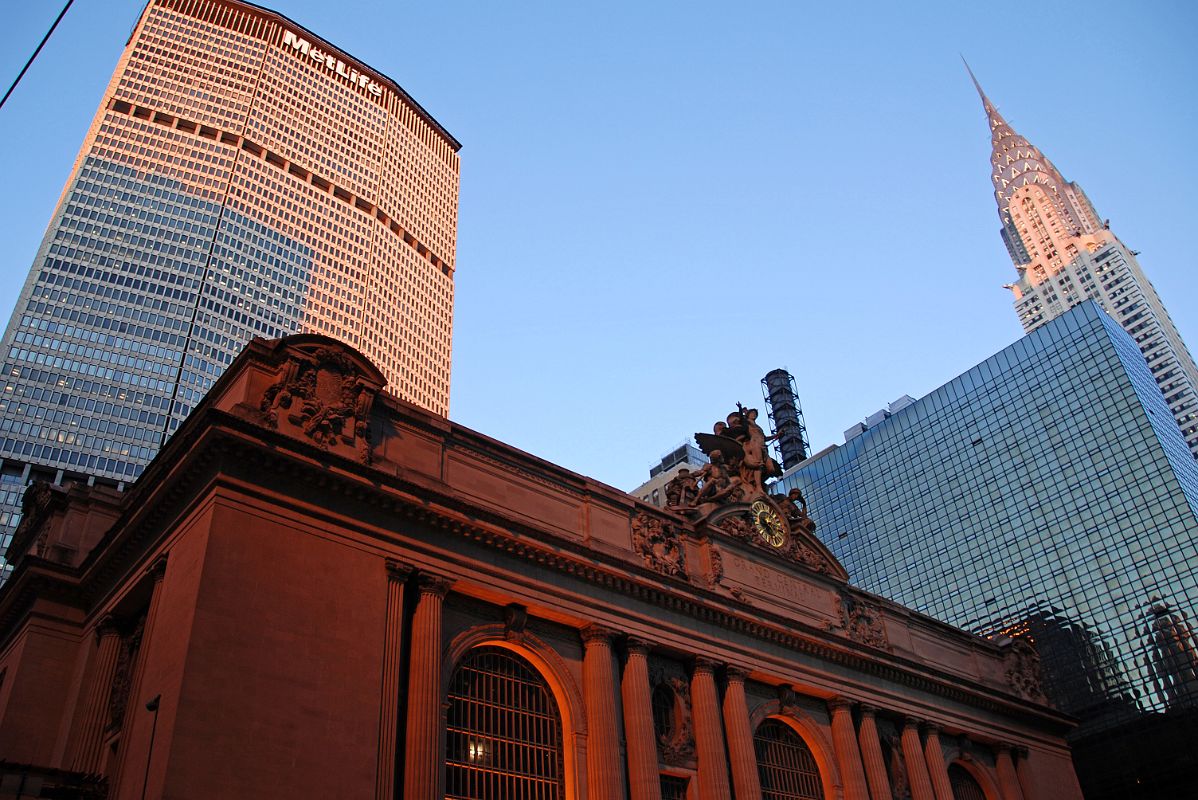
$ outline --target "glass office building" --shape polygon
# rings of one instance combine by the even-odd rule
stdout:
[[[1080,304],[921,399],[850,429],[850,439],[807,460],[781,480],[778,490],[802,488],[821,537],[849,571],[853,583],[958,626],[989,636],[1030,636],[1041,655],[1046,691],[1055,705],[1083,720],[1079,736],[1131,724],[1146,717],[1198,707],[1198,645],[1192,630],[1198,601],[1198,468],[1138,347],[1093,301]]]
[[[0,408],[0,534],[8,547],[24,485],[37,478],[60,482],[73,476],[117,482],[135,480],[160,446],[250,338],[321,332],[351,343],[381,368],[393,393],[443,415],[448,413],[458,186],[458,142],[396,83],[281,15],[237,0],[151,0],[136,25],[105,93],[4,335]]]

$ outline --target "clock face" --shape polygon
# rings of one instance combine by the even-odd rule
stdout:
[[[763,540],[773,547],[780,548],[785,542],[785,529],[781,519],[777,512],[762,500],[756,500],[750,508],[756,530]]]

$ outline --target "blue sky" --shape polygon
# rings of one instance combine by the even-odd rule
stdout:
[[[992,3],[510,3],[482,2],[396,3],[277,0],[272,6],[398,81],[463,143],[450,417],[456,421],[609,484],[629,490],[644,479],[652,462],[695,430],[707,430],[737,402],[761,406],[760,377],[781,365],[795,373],[813,447],[842,441],[842,430],[904,393],[920,397],[1016,339],[1021,333],[1005,284],[1015,276],[1001,243],[988,173],[989,136],[981,106],[959,59],[962,52],[1007,119],[1085,189],[1117,235],[1134,248],[1184,337],[1198,347],[1198,298],[1193,290],[1198,129],[1198,7],[1178,1],[1145,4],[1053,3],[1021,10]],[[0,163],[7,189],[0,194],[0,314],[7,319],[116,60],[142,6],[135,0],[78,0],[0,116]],[[0,10],[0,78],[7,87],[62,5],[56,0]]]

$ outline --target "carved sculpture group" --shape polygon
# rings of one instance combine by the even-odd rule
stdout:
[[[702,513],[703,506],[750,501],[765,495],[764,483],[767,479],[782,476],[781,466],[768,453],[768,442],[777,437],[767,435],[757,423],[758,411],[737,404],[737,409],[723,421],[715,422],[712,434],[696,433],[696,440],[711,460],[694,474],[684,468],[666,488],[668,506],[684,513]]]
[[[633,519],[632,528],[634,545],[644,560],[646,565],[656,571],[669,576],[686,576],[683,552],[678,541],[677,531],[658,518],[641,513]]]
[[[314,351],[310,362],[294,360],[288,364],[282,377],[265,391],[261,404],[261,410],[268,424],[277,428],[281,414],[321,448],[328,449],[338,444],[358,446],[363,460],[369,460],[368,424],[371,405],[377,389],[362,378],[352,362],[344,353],[327,348]]]
[[[785,494],[767,495],[764,484],[767,479],[782,476],[781,466],[769,455],[768,444],[776,436],[767,436],[757,422],[757,409],[746,408],[738,403],[736,410],[727,416],[726,420],[715,422],[712,434],[696,433],[695,439],[711,461],[695,472],[683,467],[665,488],[668,509],[695,518],[706,517],[719,508],[736,503],[750,503],[767,497],[784,517],[791,529],[800,529],[810,535],[814,534],[815,524],[808,515],[806,501],[798,487]]]

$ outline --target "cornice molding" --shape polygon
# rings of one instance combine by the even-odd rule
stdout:
[[[154,485],[136,486],[121,518],[82,567],[82,597],[89,601],[103,595],[151,550],[151,543],[201,499],[197,494],[220,475],[222,462],[259,473],[268,469],[287,478],[296,498],[311,498],[316,490],[336,494],[387,513],[397,514],[430,530],[441,531],[496,551],[709,625],[929,694],[1018,718],[1032,719],[1065,732],[1073,727],[1072,719],[1054,710],[1036,707],[1000,690],[978,692],[962,685],[966,680],[842,639],[831,640],[827,632],[762,608],[731,609],[732,600],[688,579],[670,577],[579,544],[473,504],[423,476],[414,479],[401,470],[395,476],[265,428],[237,415],[208,407],[203,424],[193,419],[169,444],[180,448],[170,471],[151,470]],[[0,597],[0,624],[11,630],[11,603]]]

